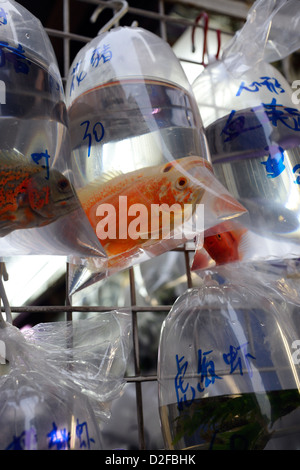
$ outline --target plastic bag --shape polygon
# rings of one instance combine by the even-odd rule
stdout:
[[[141,28],[135,27],[119,27],[98,35],[78,53],[70,69],[66,90],[73,159],[72,168],[78,196],[92,227],[109,259],[93,259],[84,266],[70,266],[71,293],[114,272],[121,270],[169,250],[191,239],[203,230],[202,226],[209,227],[224,219],[238,215],[244,211],[212,174],[206,142],[198,109],[187,78],[177,58],[169,45],[159,37]],[[74,259],[70,258],[70,264],[81,264],[74,254]],[[205,221],[203,221],[202,206],[205,205]]]
[[[276,268],[268,270],[265,262],[258,267],[242,265],[226,266],[208,272],[200,288],[188,290],[177,299],[163,325],[161,332],[158,359],[159,400],[161,421],[166,449],[212,450],[217,449],[245,450],[256,449],[297,449],[299,440],[299,366],[299,297],[296,303],[286,287],[276,290]],[[277,268],[277,282],[283,273]]]
[[[85,220],[85,214],[77,197],[72,176],[68,171],[69,167],[71,150],[64,91],[57,63],[51,43],[40,21],[15,1],[1,1],[0,52],[1,56],[0,81],[1,125],[0,172],[1,199],[0,222],[0,256],[36,254],[53,255],[104,256],[103,248]]]
[[[47,351],[27,341],[20,331],[7,322],[4,327],[0,328],[0,342],[3,359],[0,366],[0,411],[1,427],[0,446],[1,450],[102,450],[101,438],[97,421],[89,399],[81,390],[71,378],[71,375],[61,374],[59,369],[49,362]]]
[[[123,312],[112,311],[98,314],[94,317],[64,322],[42,323],[24,331],[23,334],[27,341],[35,345],[46,354],[48,363],[64,377],[73,382],[89,400],[95,414],[100,420],[109,418],[111,402],[121,395],[125,382],[125,375],[128,357],[131,349],[131,315]]]
[[[299,256],[299,228],[300,199],[298,174],[300,166],[299,154],[300,136],[299,118],[300,109],[295,98],[295,92],[277,69],[268,62],[282,59],[300,47],[298,31],[300,22],[300,9],[297,1],[259,1],[255,2],[250,10],[244,27],[227,43],[221,60],[209,65],[194,82],[192,86],[202,117],[209,146],[215,176],[248,211],[237,221],[247,229],[247,245],[243,250],[243,259],[264,259],[291,258]]]

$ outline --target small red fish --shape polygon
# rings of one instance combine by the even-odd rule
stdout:
[[[203,247],[206,252],[204,254],[202,249],[196,250],[193,261],[192,267],[192,271],[208,267],[209,259],[207,253],[214,262],[217,266],[223,264],[241,260],[243,255],[240,247],[242,238],[246,234],[247,229],[240,225],[232,221],[227,221],[209,230],[204,233],[204,238]],[[215,234],[209,234],[214,230]]]
[[[79,203],[75,193],[68,179],[57,170],[49,169],[49,175],[44,167],[29,161],[22,154],[4,151],[0,151],[0,237],[3,237],[15,230],[42,226],[46,225],[56,220],[60,217],[74,210],[79,207]]]

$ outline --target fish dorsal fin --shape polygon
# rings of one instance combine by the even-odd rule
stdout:
[[[30,161],[28,157],[23,154],[16,149],[0,149],[0,164],[25,164],[29,162]]]
[[[94,180],[91,182],[99,185],[99,184],[103,184],[108,182],[117,177],[124,176],[124,174],[122,171],[118,170],[108,170],[110,171],[106,172],[103,173]]]
[[[109,195],[111,195],[116,191],[122,191],[128,186],[132,185],[135,181],[143,175],[145,171],[144,169],[140,169],[132,172],[124,173],[120,171],[112,170],[102,174],[97,177],[85,186],[77,191],[78,195],[82,202],[90,200],[90,202],[94,200],[100,200],[99,197],[102,199]]]
[[[95,178],[91,182],[86,185],[86,188],[93,190],[94,190],[106,184],[111,182],[117,178],[120,179],[126,176],[123,172],[119,171],[111,170],[110,171],[103,173]]]

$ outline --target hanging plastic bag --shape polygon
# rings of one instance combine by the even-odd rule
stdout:
[[[248,211],[237,221],[248,230],[247,239],[247,254],[243,249],[244,258],[261,259],[292,258],[299,255],[299,228],[300,198],[298,173],[300,166],[299,154],[300,136],[299,118],[300,112],[296,92],[276,68],[268,62],[282,59],[300,47],[299,35],[300,13],[298,2],[293,0],[283,1],[260,0],[255,2],[250,10],[245,25],[226,45],[221,59],[207,67],[194,82],[192,88],[200,110],[206,133],[215,176]]]
[[[77,197],[71,175],[68,171],[71,149],[64,92],[57,63],[51,43],[39,20],[23,7],[13,0],[1,1],[0,54],[1,58],[0,71],[1,136],[0,157],[0,256],[36,254],[55,255],[104,256],[103,248],[85,220],[85,214]]]
[[[224,219],[238,215],[244,211],[212,174],[206,142],[198,109],[187,78],[177,58],[169,45],[159,37],[139,27],[117,27],[110,31],[101,33],[79,51],[71,66],[67,82],[66,93],[72,145],[72,168],[78,196],[93,229],[108,256],[108,260],[94,259],[84,267],[71,267],[72,293],[84,283],[81,279],[97,275],[97,279],[167,251],[200,233],[199,223],[209,227]],[[205,222],[201,213],[201,205],[205,205]],[[192,222],[194,214],[198,222],[198,227]]]
[[[62,375],[74,383],[89,400],[96,417],[102,420],[110,417],[111,402],[120,396],[126,382],[124,377],[126,372],[128,358],[131,348],[131,315],[123,312],[112,311],[99,313],[94,317],[72,321],[40,323],[22,333],[28,342],[37,346],[46,353],[48,363]]]
[[[0,339],[2,361],[0,367],[0,411],[1,427],[0,446],[1,450],[102,450],[101,438],[97,421],[89,399],[69,377],[60,373],[60,369],[48,362],[48,356],[45,350],[27,341],[19,330],[7,322],[4,327],[0,328]]]
[[[273,279],[269,286],[267,270],[261,273],[255,269],[241,264],[238,269],[226,267],[210,272],[199,289],[190,289],[177,299],[163,325],[161,332],[158,360],[159,402],[162,428],[166,449],[216,450],[221,449],[236,450],[267,449],[297,449],[300,435],[299,418],[300,399],[299,394],[299,307],[274,288]]]

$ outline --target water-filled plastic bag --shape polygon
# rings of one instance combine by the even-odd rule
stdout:
[[[288,258],[299,257],[299,233],[300,198],[299,183],[300,153],[299,101],[297,93],[278,70],[270,62],[284,58],[300,47],[299,38],[297,34],[300,22],[299,5],[293,0],[275,2],[258,0],[251,8],[245,25],[226,45],[221,60],[209,65],[193,83],[192,88],[200,110],[206,133],[215,176],[248,211],[238,220],[247,230],[247,243],[242,247],[239,260]]]
[[[159,403],[162,428],[166,449],[180,449],[205,450],[298,449],[300,436],[299,417],[300,398],[299,393],[299,296],[290,295],[289,282],[276,289],[283,272],[278,271],[278,278],[264,266],[257,268],[242,265],[235,269],[231,265],[222,270],[209,271],[200,288],[188,290],[177,299],[162,326],[158,358]]]
[[[221,219],[238,215],[245,210],[233,200],[225,189],[212,174],[207,147],[200,115],[188,80],[177,58],[169,45],[156,35],[138,27],[118,27],[99,35],[78,52],[69,71],[66,90],[67,107],[69,116],[72,151],[72,169],[78,196],[93,229],[108,256],[108,260],[95,260],[87,267],[75,267],[74,279],[83,279],[82,270],[98,272],[100,277],[132,265],[166,251],[197,235],[202,229],[201,225],[209,227]],[[197,227],[191,223],[193,214],[201,224]],[[204,219],[200,206],[206,207]]]
[[[101,450],[102,446],[99,426],[93,408],[87,395],[82,392],[80,387],[69,377],[60,373],[60,370],[48,361],[48,354],[37,345],[26,340],[20,331],[9,323],[0,328],[1,345],[0,386],[0,407],[1,427],[0,446],[1,450]]]
[[[85,215],[77,197],[68,169],[71,149],[64,92],[61,78],[51,43],[40,21],[22,6],[16,2],[7,0],[0,3],[1,22],[0,27],[0,117],[1,121],[0,132],[1,143],[0,148],[0,256],[32,254],[54,254],[66,256],[70,254],[104,256],[102,246],[84,220]]]

